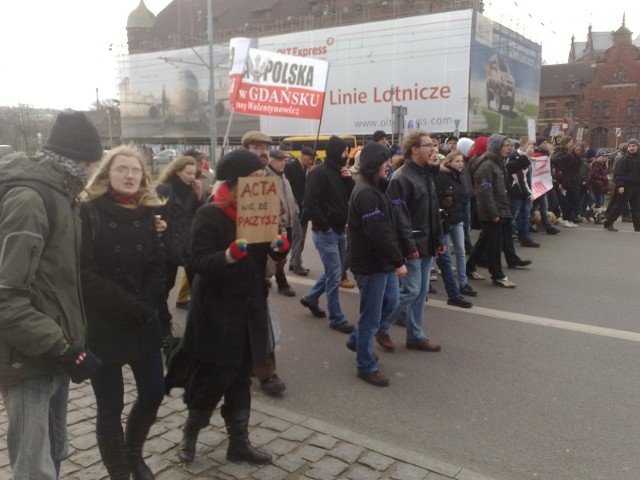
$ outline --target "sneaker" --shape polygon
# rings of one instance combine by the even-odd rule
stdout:
[[[375,386],[384,387],[388,386],[390,382],[388,377],[378,370],[366,373],[360,372],[357,373],[357,377],[365,381],[370,384]]]
[[[348,279],[343,279],[345,280],[341,280],[340,284],[338,285],[342,288],[352,289],[355,288],[355,284],[351,281]]]
[[[308,308],[315,317],[320,318],[326,318],[326,312],[320,308],[317,304],[315,305],[308,303],[304,298],[300,298],[300,302],[304,307]]]
[[[476,271],[471,271],[473,272],[468,272],[467,275],[470,279],[477,280],[485,280],[485,277],[480,274]]]
[[[478,295],[478,292],[473,289],[470,284],[465,284],[467,285],[461,285],[459,288],[460,293],[465,295],[474,297]]]
[[[330,329],[331,328],[341,333],[348,334],[352,333],[355,329],[353,325],[350,324],[346,321],[336,325],[330,325]]]
[[[521,247],[536,248],[540,247],[540,244],[534,241],[527,241],[525,240],[520,242]]]
[[[470,308],[474,305],[470,302],[464,299],[465,298],[461,296],[456,298],[450,299],[447,300],[447,304],[451,306],[456,306],[462,308]]]
[[[263,392],[271,396],[278,396],[286,390],[286,384],[276,375],[274,375],[266,380],[260,382],[260,386]]]
[[[514,288],[518,285],[517,284],[511,281],[506,277],[495,279],[492,280],[494,285],[503,287],[504,288]]]

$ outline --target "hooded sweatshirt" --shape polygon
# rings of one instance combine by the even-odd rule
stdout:
[[[472,165],[471,169],[476,190],[477,206],[479,220],[483,222],[492,222],[496,217],[505,218],[511,218],[510,200],[508,188],[510,184],[510,177],[505,167],[505,161],[500,155],[502,144],[507,137],[500,135],[494,135],[488,140],[487,153],[481,157]]]
[[[338,233],[344,233],[348,215],[348,201],[355,182],[351,177],[343,177],[340,169],[346,165],[346,159],[342,158],[342,154],[348,145],[346,141],[336,136],[332,136],[329,140],[326,149],[326,157],[324,163],[313,168],[309,174],[306,181],[304,201],[305,209],[312,222],[312,230],[317,231],[328,232],[332,230]]]

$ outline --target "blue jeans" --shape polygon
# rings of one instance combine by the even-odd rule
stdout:
[[[67,410],[69,391],[69,378],[65,375],[57,375],[31,378],[14,385],[0,387],[0,389],[8,419],[7,442],[10,462],[14,480],[36,479],[41,480],[56,480],[59,475],[61,461],[68,457]]]
[[[596,193],[595,195],[594,193],[595,201],[595,208],[597,209],[601,208],[604,204],[605,200],[605,193]]]
[[[381,319],[380,333],[388,334],[389,329],[391,322],[397,318],[400,314],[405,314],[406,318],[407,329],[406,336],[407,342],[417,343],[427,339],[422,327],[426,296],[428,291],[430,274],[433,257],[430,256],[417,259],[408,259],[406,264],[408,272],[406,276],[400,279],[400,293],[398,305],[387,319]]]
[[[469,201],[467,202],[463,202],[464,218],[464,241],[465,251],[470,252],[473,247],[473,243],[471,239],[471,225],[472,221],[471,216],[471,202]]]
[[[436,259],[436,263],[441,272],[442,279],[449,299],[454,299],[460,297],[460,293],[458,285],[456,281],[454,271],[453,273],[452,258],[449,248],[442,254],[437,254]]]
[[[124,407],[124,385],[121,364],[103,364],[98,371],[91,379],[91,384],[95,394],[97,407],[96,424],[96,434],[100,437],[113,437],[122,431],[121,417]],[[164,379],[162,355],[159,350],[142,359],[130,364],[135,379],[138,396],[131,409],[130,416],[155,417],[164,396]]]
[[[390,323],[390,316],[398,305],[399,297],[399,282],[394,271],[366,275],[354,274],[360,293],[360,313],[357,328],[350,336],[349,343],[357,345],[357,353],[356,358],[358,371],[362,373],[376,372],[377,366],[373,351],[373,337],[378,330],[382,321]]]
[[[553,227],[550,221],[548,215],[549,206],[548,203],[548,196],[549,192],[542,195],[535,200],[536,205],[538,206],[541,217],[541,222],[547,231]]]
[[[313,241],[318,251],[324,267],[324,273],[320,276],[315,284],[303,297],[305,301],[312,305],[318,305],[320,296],[326,292],[330,324],[335,326],[347,321],[341,310],[339,298],[339,284],[341,280],[346,248],[346,235],[343,233],[337,233],[332,230],[327,233],[319,231],[313,230],[312,235]]]
[[[513,214],[512,221],[512,230],[518,234],[518,240],[529,242],[533,241],[529,230],[530,226],[531,211],[532,203],[529,199],[521,197],[513,196],[511,200],[511,209]]]

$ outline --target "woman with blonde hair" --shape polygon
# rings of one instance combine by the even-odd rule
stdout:
[[[107,154],[86,189],[85,200],[81,205],[82,233],[81,268],[82,290],[87,319],[88,343],[104,364],[90,380],[97,402],[96,433],[100,454],[111,479],[154,479],[153,474],[143,460],[142,449],[164,395],[163,364],[160,350],[162,335],[156,307],[164,294],[164,265],[154,212],[162,204],[150,187],[142,155],[137,150],[120,146]],[[125,434],[120,421],[124,407],[124,388],[122,368],[128,363],[135,377],[138,395],[128,415]]]
[[[163,235],[163,242],[165,257],[166,280],[165,285],[164,298],[160,305],[160,319],[166,344],[171,337],[171,323],[172,317],[168,310],[167,301],[170,292],[174,287],[178,269],[181,265],[186,273],[189,285],[192,285],[193,277],[191,266],[190,244],[191,240],[191,226],[196,210],[201,204],[201,184],[196,178],[197,168],[196,161],[193,157],[183,156],[172,161],[160,175],[156,192],[166,203],[157,211],[167,223],[167,228]]]

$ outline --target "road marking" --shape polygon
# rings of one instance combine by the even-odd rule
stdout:
[[[447,305],[446,301],[438,300],[430,298],[427,306],[451,310],[454,310],[459,313],[467,314],[480,315],[534,325],[543,326],[593,335],[620,339],[637,342],[640,342],[640,333],[622,330],[613,329],[591,325],[571,322],[555,319],[493,309],[484,307],[474,306],[470,309],[463,309],[456,307]],[[289,276],[288,280],[292,283],[309,286],[314,286],[315,280],[311,279]],[[353,294],[358,292],[357,288],[355,289],[341,289],[341,293],[349,293]]]

